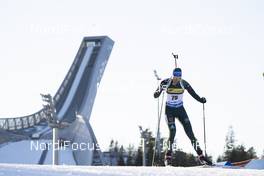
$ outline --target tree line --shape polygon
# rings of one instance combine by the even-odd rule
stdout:
[[[232,126],[230,126],[227,133],[225,141],[224,153],[217,158],[217,162],[226,161],[231,162],[231,163],[243,161],[251,159],[255,159],[258,158],[255,151],[254,147],[250,147],[248,150],[244,144],[236,144],[235,134]],[[264,152],[262,156],[260,158],[264,157]]]
[[[143,146],[141,141],[139,146],[135,147],[134,145],[130,145],[126,148],[118,143],[118,141],[111,140],[108,151],[104,152],[106,163],[113,166],[143,166]],[[233,128],[229,127],[226,137],[225,141],[224,152],[217,158],[217,162],[226,161],[233,163],[234,162],[244,161],[245,160],[258,158],[255,151],[254,147],[246,148],[244,144],[236,144],[235,134]],[[166,150],[166,147],[163,145],[160,155],[156,154],[154,159],[153,157],[155,142],[155,138],[152,132],[148,130],[149,134],[149,138],[145,139],[146,141],[146,166],[150,166],[154,163],[155,166],[164,166],[164,158]],[[195,155],[191,153],[185,153],[181,148],[176,148],[173,152],[172,166],[180,166],[185,167],[192,166],[196,166],[200,165],[200,163]],[[161,138],[161,145],[167,139]],[[263,153],[259,158],[264,159],[264,150]],[[212,159],[209,155],[208,157]]]
[[[133,145],[129,145],[128,148],[125,149],[123,145],[119,145],[118,141],[111,140],[108,151],[106,152],[105,153],[105,159],[108,165],[116,166],[142,166],[143,164],[143,148],[142,139],[140,143],[140,144],[137,148]],[[153,157],[155,142],[155,138],[152,133],[152,132],[149,131],[149,136],[150,136],[146,141],[146,166],[152,166],[153,162],[155,166],[164,166],[164,158],[166,150],[162,145],[162,150],[159,156],[157,153],[153,159]],[[172,164],[174,166],[195,166],[199,165],[199,163],[197,159],[197,157],[190,153],[187,153],[182,150],[178,148],[177,149],[173,151],[173,155]],[[164,138],[161,139],[161,145],[162,143],[163,145],[163,141],[168,141]]]

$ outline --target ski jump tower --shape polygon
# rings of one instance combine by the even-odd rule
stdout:
[[[70,141],[73,143],[87,143],[95,145],[98,143],[89,121],[97,91],[99,85],[109,58],[114,43],[108,36],[99,36],[97,37],[85,37],[82,42],[75,58],[69,70],[57,92],[53,97],[53,100],[58,120],[68,124],[67,127],[61,128],[58,133],[60,139]],[[9,134],[13,134],[36,139],[45,139],[50,138],[52,129],[49,126],[49,121],[45,112],[45,107],[39,111],[29,116],[10,118],[0,118],[0,132],[3,131]],[[73,151],[73,155],[76,165],[100,165],[104,163],[101,151],[96,149],[96,145],[93,150],[90,145],[90,150],[77,150]]]

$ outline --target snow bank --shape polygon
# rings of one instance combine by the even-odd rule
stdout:
[[[29,165],[20,165],[0,164],[0,175],[17,176],[17,175],[22,176],[63,176],[67,175],[74,176],[262,176],[264,175],[263,171],[258,170],[236,169],[231,169],[209,168],[192,168],[170,167],[110,167],[102,166],[98,167],[94,166],[67,166]]]
[[[262,159],[263,160],[259,160],[255,159],[257,160],[252,160],[244,167],[247,169],[264,169],[264,160]],[[264,176],[264,173],[263,174]]]

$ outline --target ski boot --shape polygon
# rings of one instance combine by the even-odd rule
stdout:
[[[202,165],[206,165],[211,166],[213,165],[212,161],[210,161],[207,157],[202,154],[198,156],[198,159]]]
[[[198,142],[196,141],[198,140],[194,140],[192,143],[193,146],[198,156],[198,158],[199,162],[203,165],[207,165],[211,166],[213,165],[212,161],[210,161],[207,157],[203,155],[203,152],[200,147]]]

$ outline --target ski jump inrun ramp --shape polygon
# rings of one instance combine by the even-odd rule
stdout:
[[[61,122],[67,122],[68,126],[59,130],[59,138],[65,140],[71,141],[73,143],[89,143],[98,144],[89,121],[97,91],[114,44],[113,40],[106,36],[99,36],[97,37],[85,37],[82,42],[75,58],[69,70],[57,92],[54,96],[53,99],[58,118]],[[51,138],[51,129],[48,125],[48,121],[44,109],[28,116],[11,118],[0,118],[0,138],[1,136],[0,144],[4,144],[8,142],[24,140],[48,140]],[[103,158],[100,150],[77,150],[72,152],[76,165],[99,165],[103,164]]]

